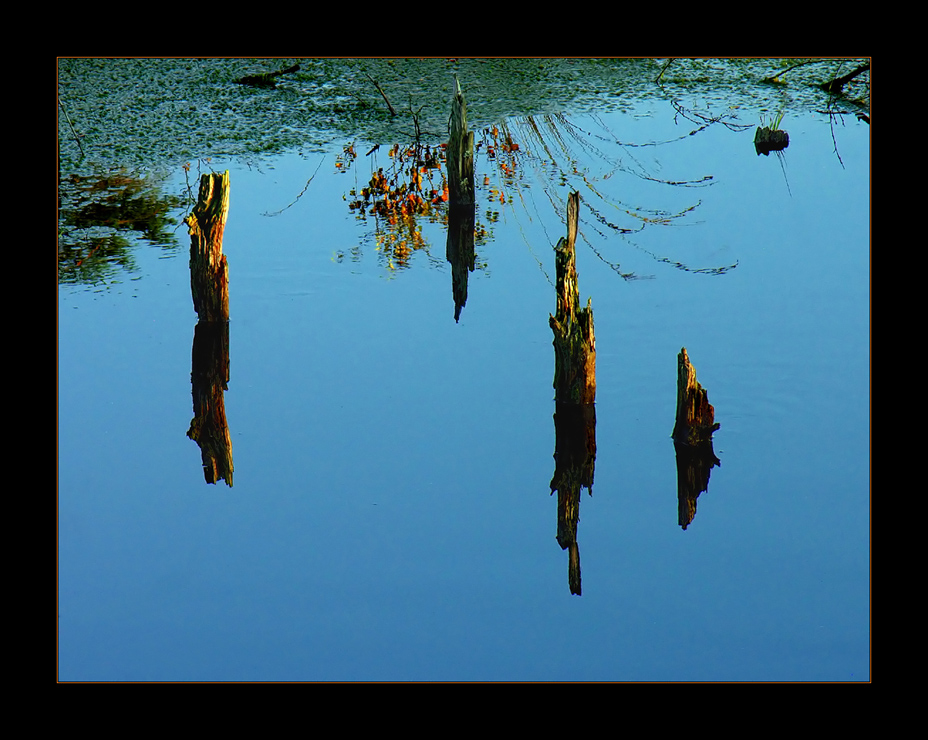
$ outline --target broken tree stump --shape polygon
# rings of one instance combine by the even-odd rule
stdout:
[[[475,206],[474,149],[474,134],[468,129],[467,118],[467,108],[459,81],[455,75],[454,82],[450,135],[446,153],[446,159],[448,171],[449,199],[449,206]]]
[[[195,310],[199,317],[195,333],[193,350],[192,385],[194,415],[186,435],[200,446],[205,480],[213,484],[222,479],[231,487],[233,470],[231,440],[225,414],[224,395],[229,379],[229,347],[228,264],[222,246],[229,205],[229,171],[222,174],[206,174],[201,177],[198,201],[191,214],[185,219],[191,239],[190,256],[191,293]]]
[[[697,381],[695,368],[691,364],[685,346],[678,355],[676,420],[672,436],[677,443],[695,446],[711,441],[713,433],[721,427],[714,420],[714,408],[708,401],[707,392]]]
[[[707,393],[697,380],[695,369],[690,362],[685,346],[678,355],[677,399],[675,427],[672,434],[676,456],[677,473],[678,523],[684,530],[691,524],[696,512],[696,502],[700,494],[707,491],[711,468],[722,464],[713,451],[712,434],[721,426],[714,421],[714,408],[708,401]]]
[[[579,307],[579,295],[575,248],[579,217],[579,192],[572,192],[568,198],[567,211],[568,238],[561,237],[555,247],[556,271],[557,314],[548,317],[554,336],[555,360],[554,388],[557,401],[580,404],[590,404],[595,402],[596,383],[595,372],[596,357],[593,314],[590,298],[586,308]]]
[[[201,321],[227,321],[229,317],[228,294],[228,267],[226,258],[222,252],[222,241],[228,212],[230,187],[228,170],[223,174],[205,174],[201,178],[198,201],[192,213],[185,219],[191,239],[190,261],[191,292],[195,310]]]
[[[461,310],[466,302],[467,295],[468,273],[474,271],[474,239],[476,207],[474,165],[474,134],[468,130],[466,105],[459,81],[455,75],[449,139],[446,152],[448,196],[448,238],[445,255],[452,266],[452,281],[455,306],[455,321],[459,321]]]
[[[771,151],[781,151],[788,147],[789,143],[789,137],[787,132],[779,129],[772,129],[768,127],[759,127],[756,129],[754,142],[755,150],[758,155],[763,154],[768,157]]]
[[[557,540],[561,548],[569,551],[568,583],[572,594],[581,595],[581,578],[579,549],[577,537],[581,489],[584,485],[592,494],[596,449],[595,426],[595,362],[596,354],[591,299],[585,308],[580,307],[575,248],[579,221],[579,192],[571,192],[567,204],[567,238],[561,237],[555,247],[557,308],[556,315],[549,315],[549,323],[554,335],[555,365],[554,382],[556,403],[555,424],[556,439],[555,452],[556,469],[550,484],[551,492],[558,491],[558,517]]]

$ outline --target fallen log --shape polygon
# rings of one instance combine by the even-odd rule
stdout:
[[[282,75],[287,74],[294,73],[300,70],[300,65],[296,64],[280,71],[245,76],[233,81],[238,84],[255,87],[273,88],[276,87],[276,78]]]
[[[869,62],[860,66],[848,74],[819,85],[822,90],[833,93],[840,93],[845,85],[857,76],[870,69],[870,64]]]

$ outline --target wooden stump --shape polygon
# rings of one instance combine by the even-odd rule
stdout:
[[[579,215],[579,193],[575,192],[568,197],[567,215],[568,237],[560,239],[555,247],[556,271],[557,314],[549,317],[549,323],[554,334],[555,362],[554,384],[556,401],[583,404],[594,404],[596,391],[595,362],[596,356],[593,314],[590,298],[586,308],[579,308],[579,293],[575,249]]]
[[[695,369],[691,364],[685,346],[678,355],[677,401],[675,426],[672,435],[673,439],[679,443],[694,446],[711,441],[712,435],[721,426],[714,419],[714,407],[708,402],[707,391],[697,382]]]
[[[678,495],[678,524],[685,530],[693,520],[696,512],[696,502],[699,495],[707,490],[711,469],[721,464],[713,451],[712,434],[721,427],[714,420],[714,408],[708,401],[707,393],[697,380],[695,369],[690,362],[686,348],[682,348],[678,356],[677,401],[675,426],[672,434],[676,454]]]
[[[450,135],[446,153],[449,191],[449,204],[453,206],[475,206],[474,149],[474,134],[468,130],[466,105],[459,81],[455,75],[454,82]]]
[[[572,594],[581,595],[580,557],[577,535],[581,489],[584,485],[592,493],[596,451],[595,418],[595,341],[591,300],[584,309],[580,307],[575,248],[579,219],[579,193],[573,191],[567,199],[567,237],[560,239],[555,247],[557,313],[548,317],[554,336],[555,364],[554,383],[556,403],[555,424],[556,439],[555,454],[556,468],[550,484],[551,492],[558,491],[558,517],[557,540],[561,548],[569,551],[568,583]]]
[[[226,257],[222,254],[222,241],[228,212],[230,188],[228,170],[223,174],[206,174],[201,177],[198,201],[192,213],[185,219],[191,239],[190,256],[191,289],[194,308],[201,321],[227,321],[229,317],[228,294],[228,269]]]
[[[777,129],[772,129],[765,127],[757,127],[754,140],[755,150],[758,155],[762,154],[769,156],[770,151],[781,151],[788,147],[789,143],[789,137],[787,132]]]

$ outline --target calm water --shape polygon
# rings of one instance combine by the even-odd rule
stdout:
[[[479,225],[485,228],[458,323],[442,222],[420,219],[417,237],[348,208],[375,168],[391,168],[387,145],[367,158],[368,142],[355,142],[356,160],[337,147],[326,153],[284,155],[253,166],[213,160],[212,169],[230,169],[232,197],[224,245],[230,268],[230,378],[224,401],[234,455],[234,486],[205,484],[199,447],[185,435],[192,417],[191,352],[195,325],[183,228],[178,251],[138,246],[135,270],[109,286],[59,285],[59,677],[75,680],[869,680],[869,326],[869,126],[848,116],[831,130],[827,116],[811,114],[783,120],[791,142],[783,157],[755,155],[752,131],[713,125],[696,135],[665,100],[625,112],[506,122],[519,151],[488,153],[492,135],[478,133]],[[583,596],[568,589],[568,553],[557,544],[557,496],[550,496],[554,446],[553,351],[548,315],[555,310],[553,245],[564,232],[565,201],[572,188],[581,192],[581,237],[577,257],[581,300],[592,297],[597,337],[596,459],[592,496],[583,491],[578,531]],[[686,530],[678,523],[677,472],[672,441],[677,353],[685,346],[716,411],[715,451],[720,460]],[[741,109],[736,122],[755,125],[760,112]],[[182,193],[186,175],[178,170],[166,189]]]

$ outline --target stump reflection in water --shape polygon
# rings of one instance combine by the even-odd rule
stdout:
[[[596,451],[595,422],[595,344],[593,314],[590,300],[585,308],[580,308],[575,246],[579,221],[579,193],[574,192],[568,197],[567,214],[568,237],[560,239],[555,247],[557,275],[557,313],[548,319],[554,335],[555,367],[554,381],[556,409],[554,417],[556,437],[555,453],[556,469],[550,485],[551,492],[558,491],[558,515],[557,540],[561,548],[569,551],[569,587],[572,594],[581,595],[581,575],[577,529],[579,520],[580,492],[584,485],[592,495]]]

